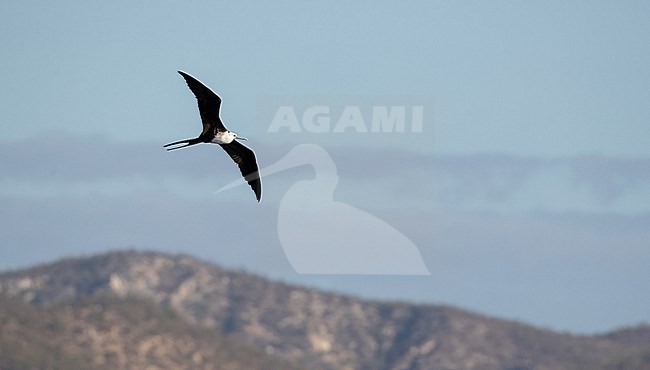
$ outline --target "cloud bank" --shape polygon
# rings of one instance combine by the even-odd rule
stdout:
[[[375,215],[409,237],[418,247],[432,276],[426,278],[299,276],[291,268],[278,241],[277,220],[279,202],[294,181],[314,178],[314,171],[307,165],[265,178],[265,202],[256,205],[246,185],[215,195],[214,190],[240,177],[232,161],[215,146],[202,145],[191,150],[166,153],[159,143],[116,143],[100,137],[49,135],[45,143],[40,138],[0,144],[0,233],[4,247],[0,249],[0,269],[15,268],[66,256],[96,253],[110,249],[132,247],[187,253],[231,267],[242,267],[274,277],[375,298],[400,299],[447,303],[558,329],[591,332],[650,320],[650,300],[644,292],[650,261],[647,244],[650,239],[649,160],[644,158],[612,158],[593,156],[558,158],[532,158],[500,154],[457,156],[446,155],[426,156],[404,151],[357,150],[347,147],[325,147],[336,163],[339,181],[334,198]],[[262,168],[282,157],[290,148],[255,144]]]

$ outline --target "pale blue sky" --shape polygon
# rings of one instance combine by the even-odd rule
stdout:
[[[650,97],[649,4],[643,1],[617,2],[416,2],[396,3],[358,2],[270,2],[140,2],[136,4],[91,2],[6,2],[2,3],[2,103],[3,136],[12,139],[38,134],[45,129],[104,134],[116,139],[164,141],[187,132],[186,118],[192,107],[168,102],[190,100],[173,71],[182,68],[207,81],[227,98],[224,114],[231,122],[251,122],[255,118],[250,107],[259,95],[425,95],[436,99],[435,130],[428,130],[439,151],[456,153],[497,151],[546,156],[580,154],[643,156],[650,155],[648,114]]]
[[[128,247],[187,253],[232,267],[241,267],[270,276],[378,298],[398,298],[448,304],[557,329],[591,333],[649,320],[650,248],[650,80],[650,3],[642,1],[498,2],[213,2],[31,2],[0,2],[0,232],[0,269],[17,268],[62,257]],[[309,171],[300,168],[265,180],[265,203],[258,208],[249,192],[233,190],[226,199],[212,191],[238,177],[229,159],[212,146],[165,154],[160,145],[196,135],[200,129],[195,101],[177,72],[178,68],[193,74],[224,97],[222,117],[230,128],[249,138],[262,166],[272,163],[297,143],[314,142],[327,148],[338,166],[340,181],[335,198],[382,217],[417,242],[433,276],[424,278],[304,276],[292,272],[277,244],[274,226],[277,202],[295,179],[309,177]],[[259,116],[258,106],[279,96],[371,100],[375,96],[426,100],[424,132],[397,134],[271,134],[264,129],[269,118]],[[215,228],[223,223],[244,237],[216,241]],[[223,219],[218,207],[236,208],[235,219]],[[241,226],[244,217],[258,220],[254,227]]]

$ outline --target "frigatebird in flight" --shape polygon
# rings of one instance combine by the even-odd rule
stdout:
[[[174,142],[164,145],[168,151],[182,148],[201,143],[210,143],[219,144],[228,154],[238,166],[242,175],[251,187],[254,192],[258,202],[260,202],[262,195],[261,178],[259,174],[258,166],[254,152],[236,140],[248,140],[244,137],[241,137],[226,128],[220,118],[220,110],[222,99],[209,88],[192,76],[182,71],[177,71],[182,75],[190,89],[196,97],[203,126],[203,132],[196,138],[183,140]],[[172,146],[179,144],[185,144],[173,147]]]

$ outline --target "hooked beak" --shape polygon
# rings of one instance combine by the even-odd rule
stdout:
[[[246,137],[242,137],[238,136],[236,137],[235,138],[235,139],[247,141],[248,139]]]

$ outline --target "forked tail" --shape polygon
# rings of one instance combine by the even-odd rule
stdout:
[[[166,151],[170,151],[186,147],[197,144],[201,142],[198,138],[194,138],[196,139],[190,139],[182,140],[174,142],[167,144],[164,145],[165,148],[175,145],[182,144],[186,144],[175,147],[166,149],[168,150]]]

